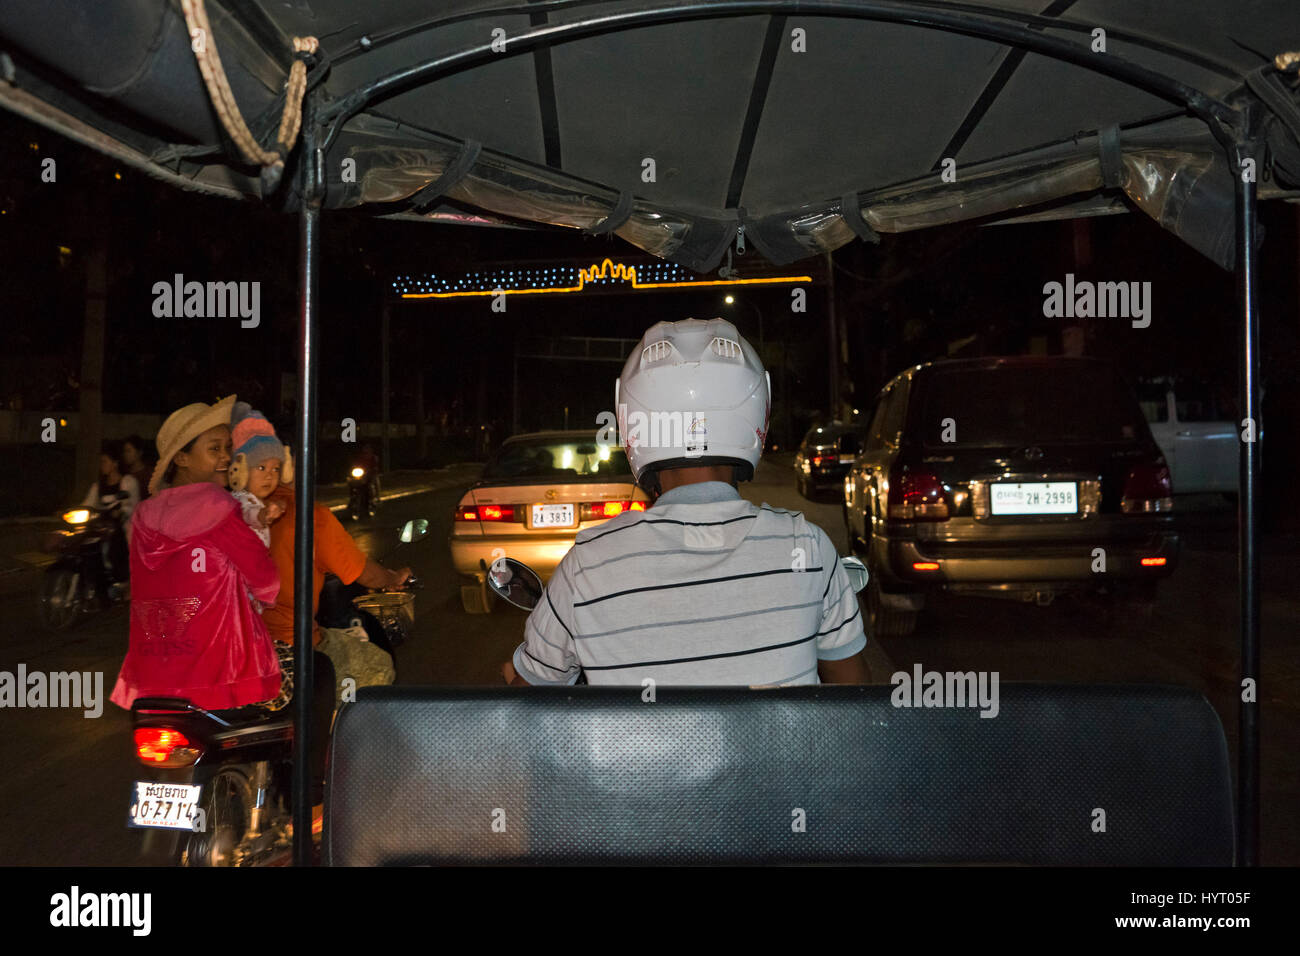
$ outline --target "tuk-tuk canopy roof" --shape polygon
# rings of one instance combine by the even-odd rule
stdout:
[[[1294,64],[1273,58],[1300,49],[1300,5],[1291,0],[1180,0],[1175,5],[1111,0],[998,0],[822,3],[728,2],[425,0],[206,0],[215,44],[240,112],[264,145],[275,139],[295,37],[317,37],[321,51],[309,74],[323,128],[326,208],[366,206],[381,215],[472,223],[549,224],[610,233],[698,272],[712,271],[736,239],[778,265],[823,252],[855,239],[962,220],[989,222],[1105,214],[1139,207],[1225,267],[1232,265],[1232,165],[1212,125],[1238,126],[1243,104],[1255,104],[1268,150],[1258,177],[1264,199],[1300,188],[1300,121]],[[293,178],[269,179],[241,159],[211,105],[179,4],[147,0],[7,0],[0,8],[5,105],[189,188],[297,206]]]

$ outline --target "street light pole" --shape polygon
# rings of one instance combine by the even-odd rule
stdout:
[[[759,350],[760,358],[764,357],[765,353],[764,320],[762,311],[751,301],[742,303],[752,309],[756,314],[758,319],[759,335]],[[734,295],[729,295],[723,300],[727,306],[733,305],[738,301]]]

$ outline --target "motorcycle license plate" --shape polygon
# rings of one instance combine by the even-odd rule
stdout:
[[[992,515],[1077,514],[1077,484],[1073,482],[1045,482],[1023,483],[999,482],[990,485]]]
[[[532,505],[532,528],[556,528],[571,527],[576,524],[575,515],[575,506],[570,503],[567,504],[554,504]]]
[[[138,781],[134,785],[133,801],[129,811],[128,826],[138,828],[162,828],[184,830],[193,830],[195,810],[199,805],[201,786]]]

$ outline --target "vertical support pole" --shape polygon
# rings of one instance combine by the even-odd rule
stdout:
[[[385,296],[381,314],[381,409],[382,431],[381,468],[393,469],[390,444],[390,330],[391,304]]]
[[[1236,185],[1236,276],[1241,325],[1239,383],[1241,415],[1249,422],[1253,440],[1240,442],[1238,539],[1241,660],[1238,765],[1238,863],[1243,866],[1258,866],[1259,808],[1259,641],[1258,489],[1260,433],[1257,256],[1253,241],[1257,220],[1256,175],[1262,153],[1256,140],[1248,139],[1236,145],[1234,169]],[[1247,696],[1244,686],[1250,680],[1254,691]]]
[[[298,402],[300,415],[297,430],[298,461],[295,476],[294,620],[295,666],[293,709],[294,722],[292,807],[294,834],[293,857],[295,866],[312,865],[310,736],[312,727],[313,651],[313,581],[315,484],[317,449],[317,312],[318,258],[321,158],[318,154],[314,95],[308,92],[303,105],[302,140],[299,160],[301,209],[299,216],[300,259],[299,268]]]

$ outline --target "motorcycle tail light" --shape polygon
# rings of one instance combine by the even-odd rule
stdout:
[[[890,518],[924,521],[947,520],[950,515],[945,489],[937,476],[928,472],[905,472],[890,479],[890,501],[888,512]]]
[[[139,727],[134,729],[134,739],[138,758],[142,764],[153,767],[174,768],[190,766],[197,762],[202,753],[201,748],[195,746],[178,730],[162,727]]]
[[[1126,479],[1121,504],[1121,508],[1124,513],[1138,513],[1167,512],[1173,510],[1172,486],[1169,468],[1164,464],[1147,463],[1136,466],[1129,473]]]

